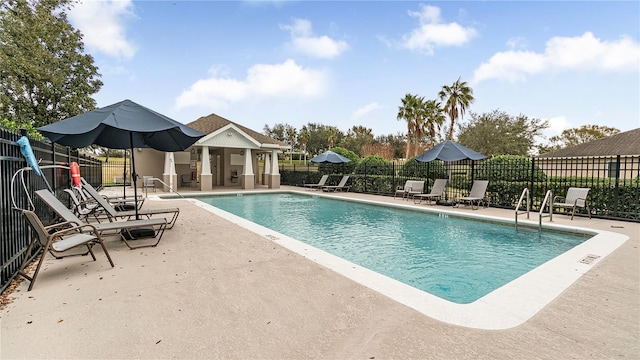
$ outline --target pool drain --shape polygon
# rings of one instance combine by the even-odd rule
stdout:
[[[591,264],[597,259],[601,257],[600,256],[591,254],[588,255],[587,255],[580,260],[579,259],[579,263],[586,264]]]

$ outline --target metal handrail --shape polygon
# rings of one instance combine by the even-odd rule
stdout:
[[[526,213],[528,220],[530,217],[530,201],[529,190],[528,188],[524,188],[519,200],[515,209],[515,226],[517,229],[518,225],[518,215],[524,214]],[[525,196],[526,194],[526,210],[522,211],[519,211],[520,207]]]
[[[551,190],[547,190],[545,197],[541,205],[539,213],[539,226],[540,232],[542,229],[542,218],[545,217],[549,217],[551,223],[553,220],[553,206],[552,201],[548,203],[549,210],[549,214],[547,215],[543,215],[544,213],[544,208],[550,198],[551,200],[553,196]]]
[[[174,193],[178,195],[182,198],[184,198],[177,190],[173,189],[170,185],[165,183],[165,182],[158,178],[153,177],[149,180],[156,181],[169,188],[170,192]],[[148,187],[145,187],[145,196],[149,195],[148,194]]]

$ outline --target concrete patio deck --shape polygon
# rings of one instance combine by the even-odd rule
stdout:
[[[0,312],[0,359],[80,358],[137,359],[427,359],[638,359],[640,353],[640,224],[578,217],[571,221],[568,216],[554,216],[554,223],[618,232],[629,236],[629,240],[601,261],[546,307],[522,325],[506,330],[480,330],[451,325],[435,320],[315,263],[274,243],[268,239],[222,219],[187,201],[175,200],[145,201],[145,208],[181,207],[181,214],[174,228],[167,231],[158,247],[130,250],[116,238],[106,238],[106,244],[116,266],[111,268],[101,251],[96,248],[97,262],[87,257],[72,257],[59,260],[48,257],[32,291],[26,291],[28,283],[23,281],[13,294],[15,300]],[[396,202],[402,201],[387,197],[348,193],[337,193],[333,195]],[[513,219],[513,211],[489,208],[473,211]],[[470,213],[472,209],[463,207],[454,211]]]

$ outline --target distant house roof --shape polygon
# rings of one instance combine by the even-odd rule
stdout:
[[[640,128],[624,132],[604,138],[591,141],[537,156],[539,158],[575,157],[578,156],[601,156],[624,155],[640,155]]]
[[[205,134],[210,134],[230,124],[232,124],[238,128],[258,142],[264,144],[272,144],[282,146],[287,146],[287,145],[253,130],[231,121],[215,114],[210,114],[187,124],[190,127]]]

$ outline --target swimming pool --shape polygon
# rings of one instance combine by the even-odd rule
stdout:
[[[254,195],[202,197],[197,203],[213,212],[265,236],[284,246],[420,311],[435,318],[460,325],[484,328],[502,328],[514,326],[524,321],[561,292],[590,267],[572,263],[568,272],[562,257],[583,257],[600,235],[590,232],[594,237],[587,241],[583,231],[558,227],[563,233],[538,233],[534,230],[496,224],[505,220],[471,221],[472,227],[464,228],[470,221],[446,212],[401,211],[387,206],[383,207],[367,204],[330,200],[331,196],[283,193]],[[422,234],[435,233],[434,242],[425,245]],[[546,302],[528,298],[529,294],[540,299],[539,292],[546,293]],[[532,290],[531,283],[552,288]],[[562,267],[562,273],[557,273],[554,263]],[[393,207],[417,208],[398,204]],[[510,258],[511,263],[504,263],[503,257]],[[569,232],[584,234],[578,236],[568,235]],[[534,251],[543,248],[542,256]],[[601,253],[612,250],[593,249]],[[216,206],[212,207],[199,201],[205,201]],[[444,240],[445,234],[455,236]],[[607,244],[622,244],[608,240]],[[486,260],[480,260],[480,252]],[[503,296],[511,296],[508,302]]]

